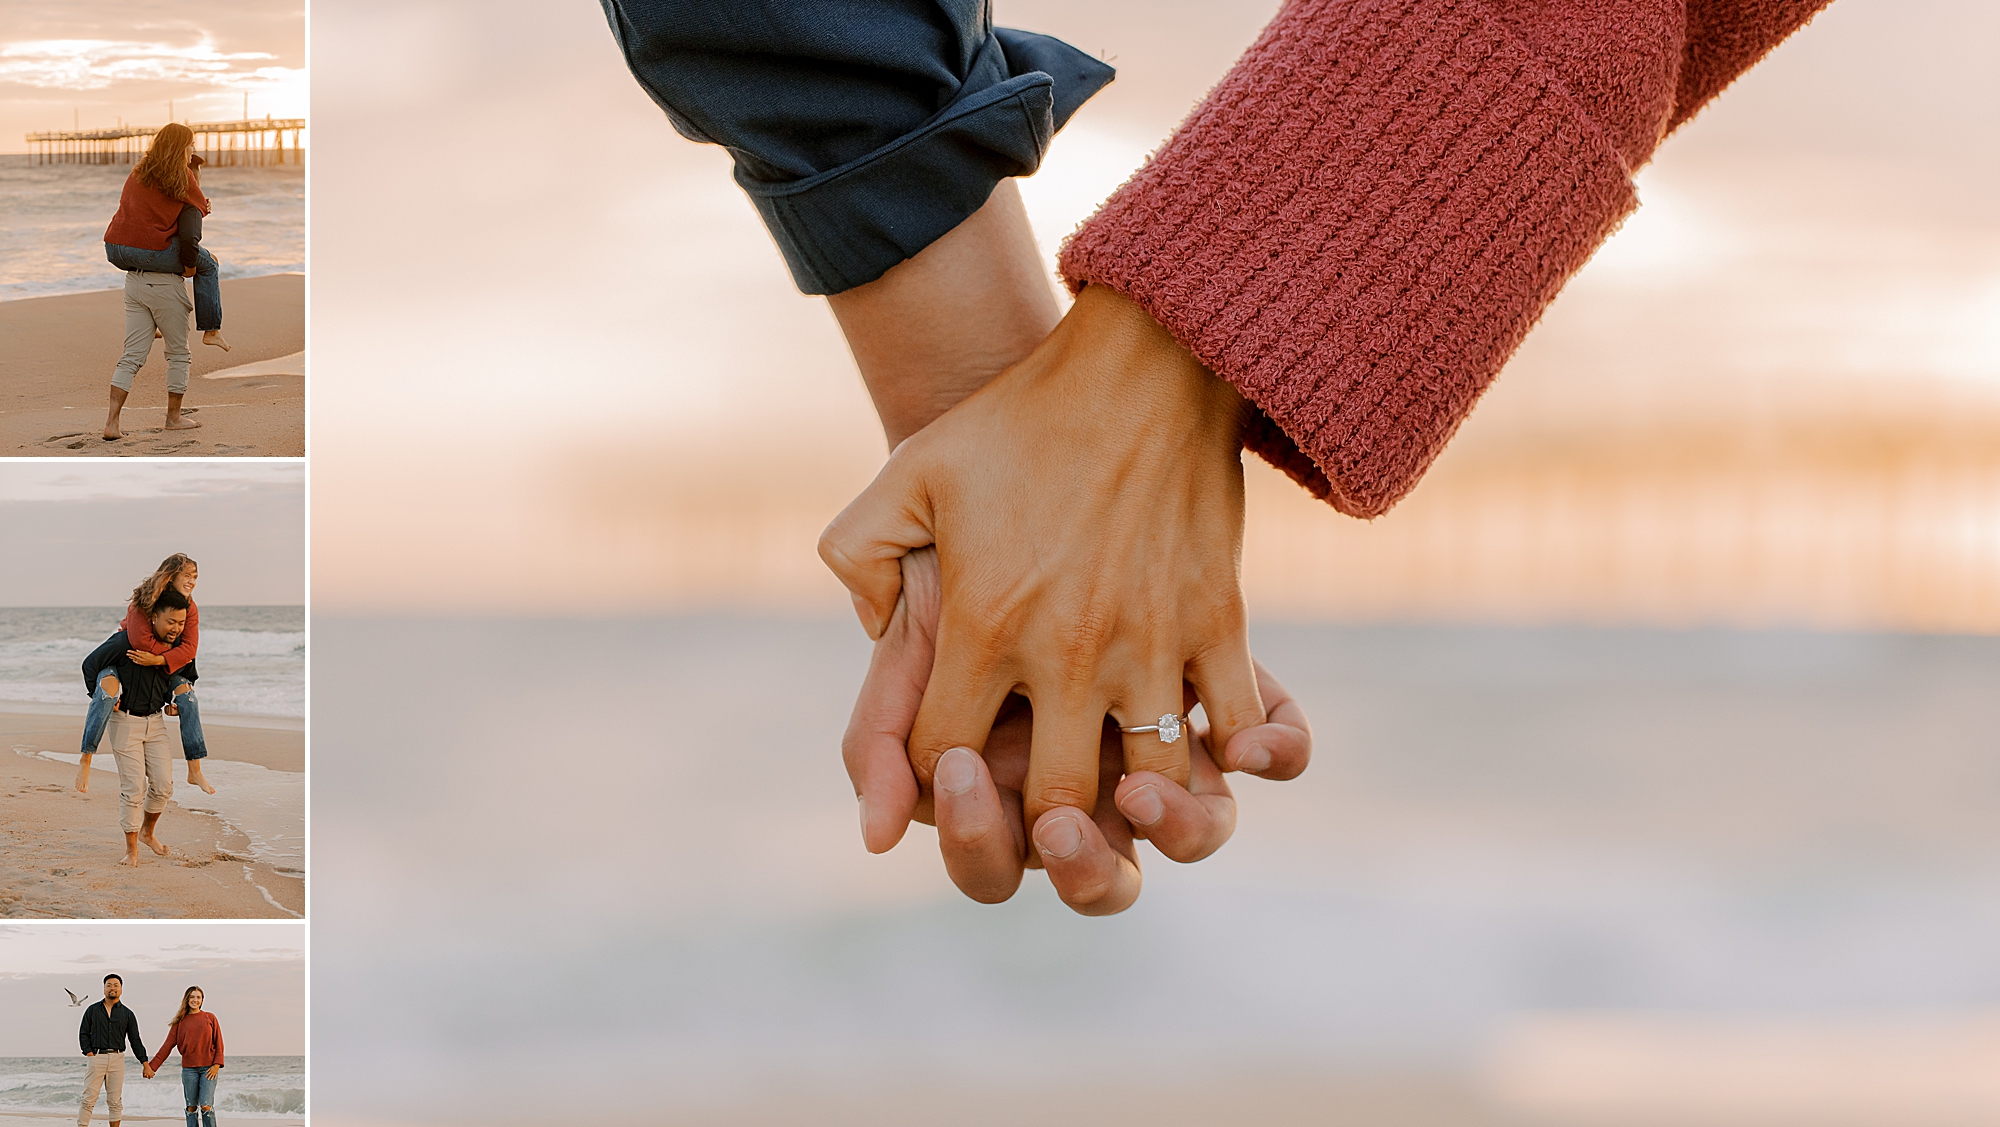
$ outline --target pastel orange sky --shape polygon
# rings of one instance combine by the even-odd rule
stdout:
[[[12,0],[0,9],[0,153],[28,153],[28,132],[109,128],[121,123],[157,126],[168,120],[169,101],[176,121],[234,120],[242,117],[247,93],[252,116],[304,117],[307,100],[304,5],[293,0],[227,0],[191,7],[146,0],[113,3],[106,0]]]
[[[846,603],[812,556],[814,533],[880,465],[880,433],[825,303],[798,295],[718,150],[680,139],[628,76],[597,11],[588,6],[355,3],[315,11],[315,455],[322,606],[480,610],[505,597],[515,573],[466,574],[466,553],[508,559],[536,574],[552,611],[745,605],[844,614]],[[1973,426],[1955,450],[1987,451],[2000,375],[2000,223],[1988,201],[2000,160],[2000,99],[1991,98],[2000,11],[1974,0],[1925,0],[1892,6],[1842,0],[1672,139],[1638,182],[1645,207],[1568,288],[1410,503],[1368,526],[1313,506],[1253,465],[1248,579],[1254,613],[1759,619],[1764,602],[1725,565],[1748,548],[1697,528],[1811,526],[1794,547],[1759,548],[1775,573],[1791,558],[1827,559],[1833,539],[1948,535],[1884,529],[1970,529],[1917,572],[1864,578],[1775,619],[1904,624],[1892,588],[2000,566],[2000,500],[1984,499],[2000,465],[1965,463],[1965,480],[1847,531],[1846,468],[1764,458],[1764,433],[1804,434],[1785,449],[1838,449],[1847,466],[1884,401],[1911,427]],[[1055,34],[1115,62],[1119,79],[1080,112],[1023,191],[1046,251],[1095,207],[1224,71],[1276,5],[1035,1],[998,4],[996,21]],[[1687,507],[1673,482],[1596,499],[1513,564],[1386,589],[1408,558],[1492,559],[1505,545],[1476,530],[1519,523],[1450,483],[1496,480],[1481,459],[1507,450],[1532,452],[1543,485],[1507,490],[1505,499],[1563,494],[1562,473],[1605,479],[1564,449],[1639,449],[1634,434],[1682,452],[1722,444],[1765,470],[1708,462],[1715,505],[1784,494],[1799,473],[1813,495],[1719,517]],[[1711,539],[1665,588],[1632,570],[1651,558],[1644,539],[1554,547],[1564,536],[1594,537],[1643,508],[1660,536]],[[1587,609],[1503,583],[1475,597],[1472,579],[1545,572],[1551,551],[1564,560],[1616,556]],[[1902,498],[1907,458],[1894,471],[1856,470]],[[392,543],[402,564],[392,579],[364,563]],[[452,128],[401,128],[414,104]],[[1935,444],[1919,436],[1906,446],[1921,463]],[[1989,600],[2000,623],[2000,590],[1950,598]]]

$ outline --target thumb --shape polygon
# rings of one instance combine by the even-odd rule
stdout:
[[[875,480],[828,525],[818,543],[819,556],[852,595],[858,616],[871,639],[880,639],[896,608],[902,584],[902,557],[911,550],[933,544],[928,493],[908,460],[892,456]]]

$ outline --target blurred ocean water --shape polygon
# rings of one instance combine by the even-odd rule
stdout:
[[[215,1106],[218,1119],[297,1119],[305,1112],[304,1057],[264,1057],[231,1055],[218,1081]],[[73,1119],[81,1096],[85,1072],[84,1057],[73,1056],[49,1058],[0,1057],[0,1111],[37,1114],[65,1113]],[[127,1056],[123,1098],[127,1117],[163,1117],[178,1121],[185,1108],[176,1053],[151,1081],[143,1078],[137,1059]],[[101,1093],[96,1107],[100,1118],[109,1106]]]
[[[197,661],[202,706],[214,713],[303,719],[305,699],[305,624],[303,607],[203,607]],[[0,708],[7,702],[73,705],[80,716],[87,702],[80,670],[82,659],[121,625],[124,608],[0,608]]]
[[[1722,1019],[1749,1014],[1804,1020],[1980,1011],[2000,1004],[2000,638],[1842,634],[1258,625],[1255,649],[1306,704],[1317,728],[1316,763],[1295,783],[1236,782],[1242,814],[1236,838],[1211,860],[1186,868],[1146,855],[1147,891],[1135,909],[1106,921],[1073,917],[1033,874],[1009,904],[982,908],[951,890],[923,826],[883,858],[862,852],[837,744],[867,651],[852,624],[745,618],[550,622],[322,621],[322,691],[345,702],[319,721],[315,1052],[320,1113],[350,1120],[502,1122],[647,1111],[692,1123],[782,1091],[809,1105],[917,1086],[934,1095],[1192,1083],[1239,1074],[1469,1074],[1523,1015],[1604,1011]],[[647,1060],[644,1095],[536,1081],[625,1052]],[[1043,1103],[1039,1122],[1083,1122]]]
[[[116,210],[129,165],[35,164],[33,155],[0,154],[0,300],[114,289],[123,284],[123,275],[105,260],[103,234]],[[302,165],[280,167],[218,167],[203,169],[203,189],[215,208],[204,224],[203,245],[219,259],[223,279],[305,270],[304,173]]]

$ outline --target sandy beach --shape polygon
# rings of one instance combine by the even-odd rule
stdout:
[[[140,372],[122,419],[126,438],[108,443],[101,436],[109,378],[123,347],[123,292],[118,289],[0,302],[0,338],[8,341],[0,362],[0,456],[303,456],[305,452],[305,386],[300,363],[275,363],[304,351],[304,275],[281,274],[223,281],[224,332],[233,350],[205,347],[192,335],[193,364],[186,406],[203,427],[190,431],[164,432],[165,360],[158,342]]]
[[[141,849],[142,863],[135,871],[118,866],[123,844],[116,825],[118,792],[115,773],[95,770],[88,795],[74,790],[75,766],[45,757],[45,753],[74,753],[80,721],[76,716],[14,711],[0,713],[0,918],[291,918],[304,912],[304,880],[295,872],[256,858],[252,839],[215,814],[185,808],[208,796],[187,786],[178,753],[174,762],[175,797],[160,821],[159,839],[171,850],[163,859]],[[232,725],[205,718],[211,746],[209,775],[221,787],[225,778],[249,769],[294,774],[304,770],[304,735],[298,730]]]

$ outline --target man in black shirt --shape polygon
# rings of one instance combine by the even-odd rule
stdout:
[[[123,1055],[128,1041],[134,1054],[143,1062],[148,1059],[135,1016],[120,1000],[122,993],[122,977],[110,973],[103,981],[104,999],[86,1008],[80,1027],[80,1046],[89,1063],[79,1114],[79,1127],[89,1127],[100,1087],[106,1090],[112,1127],[118,1127],[122,1120],[122,1088],[125,1064]]]
[[[170,850],[156,838],[155,827],[172,793],[171,761],[172,743],[162,711],[172,698],[172,686],[165,665],[146,665],[133,660],[130,639],[121,629],[85,658],[82,667],[87,690],[94,690],[100,681],[112,676],[119,697],[104,740],[116,757],[120,780],[120,822],[126,838],[126,855],[121,864],[135,867],[139,863],[138,846],[142,841],[157,855],[166,856]],[[170,645],[177,641],[185,627],[189,605],[183,593],[170,584],[159,593],[149,618],[157,639]],[[193,662],[181,668],[180,675],[195,680]]]

